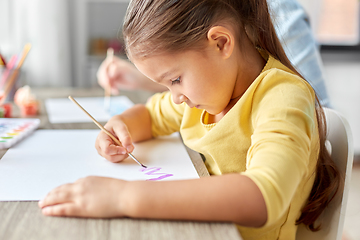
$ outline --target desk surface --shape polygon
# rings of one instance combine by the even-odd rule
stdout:
[[[166,221],[134,219],[90,219],[55,217],[46,217],[42,215],[40,210],[37,205],[37,202],[30,201],[28,202],[0,202],[0,239],[13,240],[18,240],[22,239],[31,240],[40,240],[44,239],[49,240],[61,239],[72,240],[92,239],[111,240],[111,239],[136,240],[145,239],[150,240],[154,239],[158,240],[167,239],[179,240],[198,239],[214,239],[242,240],[235,225],[231,223],[216,223],[181,221]],[[76,89],[35,89],[34,92],[42,103],[40,116],[37,116],[41,121],[39,129],[97,129],[96,125],[92,123],[81,123],[51,124],[48,119],[43,101],[47,98],[67,97],[69,95],[75,97],[98,96],[103,96],[103,91],[100,89],[88,89],[84,90]],[[187,150],[193,162],[196,169],[201,177],[209,175],[203,163],[199,154],[187,148]],[[134,92],[122,92],[122,94],[127,96],[135,103],[144,103],[151,94],[147,92],[138,91]],[[13,117],[20,117],[18,109],[14,106]],[[6,153],[6,150],[0,150],[0,158]]]

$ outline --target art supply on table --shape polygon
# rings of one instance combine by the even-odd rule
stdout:
[[[21,112],[21,116],[25,117],[34,116],[38,115],[39,111],[39,102],[36,97],[31,91],[31,88],[27,85],[18,89],[16,92],[14,96],[14,100],[15,104],[19,107]]]
[[[0,66],[2,66],[6,67],[7,64],[5,59],[0,53]]]
[[[17,60],[17,56],[15,55],[13,56],[12,56],[5,69],[3,69],[0,82],[0,89],[2,88],[8,78],[9,75],[15,67]]]
[[[106,122],[113,116],[120,114],[135,104],[126,96],[112,96],[111,99],[110,109],[104,109],[104,97],[77,97],[76,100],[89,112],[90,112],[95,119],[100,122]],[[71,102],[68,98],[47,98],[45,102],[46,111],[48,115],[49,121],[54,124],[61,123],[76,123],[93,122],[90,118],[81,112],[76,105]]]
[[[32,119],[10,118],[0,118],[0,149],[4,149],[12,147],[13,145],[17,143],[24,138],[30,135],[34,130],[38,128],[40,121],[39,119]]]
[[[134,163],[132,159],[126,159],[120,163],[113,163],[100,156],[94,147],[94,142],[100,131],[92,129],[72,130],[60,129],[53,130],[37,130],[18,144],[7,151],[0,161],[0,201],[36,201],[44,198],[48,192],[60,185],[74,182],[80,178],[91,176],[109,177],[131,181],[136,180],[150,180],[157,181],[195,179],[199,177],[195,168],[177,132],[170,136],[160,137],[135,144],[134,154],[143,160],[149,167],[143,168]]]
[[[11,103],[5,103],[1,106],[0,107],[2,109],[0,113],[0,118],[11,118],[12,114],[12,107]]]
[[[109,86],[106,86],[104,90],[105,90],[105,95],[104,104],[105,109],[110,109],[111,93],[111,87],[109,82]],[[113,60],[114,53],[114,49],[112,48],[108,48],[107,51],[107,60],[112,62]]]
[[[121,142],[116,138],[107,130],[95,119],[78,103],[75,99],[70,96],[69,95],[69,99],[75,103],[80,109],[84,111],[84,113],[88,115],[96,125],[108,135],[118,146],[122,146]],[[145,168],[147,168],[147,166],[146,166],[140,162],[130,153],[127,154],[136,162],[141,166]]]
[[[25,45],[19,62],[15,69],[13,70],[12,74],[9,75],[8,79],[4,80],[6,81],[4,90],[3,91],[3,95],[1,99],[0,100],[0,106],[3,104],[9,93],[16,81],[19,73],[20,69],[22,66],[27,55],[31,48],[31,43],[30,45],[29,43]]]

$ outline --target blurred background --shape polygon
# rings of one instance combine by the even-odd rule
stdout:
[[[96,72],[100,64],[105,59],[107,47],[113,47],[118,54],[122,57],[122,43],[117,36],[128,4],[128,0],[0,0],[0,53],[8,60],[12,55],[20,53],[26,43],[32,43],[32,49],[22,69],[21,78],[22,83],[35,87],[73,87],[90,88],[99,87],[96,78]],[[360,160],[360,92],[360,20],[359,13],[360,5],[359,0],[299,0],[310,16],[310,20],[313,32],[319,44],[320,51],[324,66],[327,87],[333,108],[340,112],[348,119],[353,133],[355,153],[355,164],[359,164]],[[354,184],[356,198],[360,200],[360,177],[354,174],[353,179],[359,179]],[[360,234],[354,233],[350,229],[349,239],[360,239]],[[360,224],[349,219],[347,224]],[[359,206],[356,211],[359,216]]]
[[[22,81],[32,87],[98,87],[96,79],[96,71],[105,56],[107,47],[112,47],[121,55],[122,44],[119,40],[118,34],[129,0],[0,0],[0,53],[8,59],[14,54],[19,54],[26,43],[32,43],[32,49],[22,69]],[[360,101],[360,89],[359,0],[299,0],[310,16],[311,26],[319,45],[323,61],[327,87],[334,108],[342,113],[348,118],[353,131],[356,155],[360,155],[360,109],[357,105]]]

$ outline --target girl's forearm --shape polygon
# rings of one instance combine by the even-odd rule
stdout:
[[[226,175],[209,177],[191,180],[154,182],[144,181],[128,182],[124,194],[127,204],[126,215],[130,217],[139,218],[166,219],[186,220],[209,221],[220,221],[233,222],[244,226],[255,227],[260,227],[266,222],[267,214],[265,203],[260,191],[253,181],[247,177],[239,174],[228,174]]]
[[[117,117],[121,119],[126,125],[131,136],[133,142],[137,142],[147,140],[152,138],[151,127],[151,120],[150,115],[145,105],[139,104],[138,104],[125,111],[120,115],[116,116]]]

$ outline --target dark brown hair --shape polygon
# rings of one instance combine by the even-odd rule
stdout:
[[[281,62],[295,73],[301,76],[292,65],[285,53],[277,36],[271,20],[266,0],[131,0],[123,26],[123,35],[126,47],[126,51],[129,57],[143,57],[164,52],[177,52],[194,49],[201,49],[203,43],[207,38],[207,34],[210,28],[222,22],[230,22],[237,25],[239,29],[244,29],[254,46],[266,51]],[[320,147],[315,179],[308,201],[303,209],[297,224],[303,223],[313,231],[320,230],[320,225],[315,228],[315,222],[334,197],[338,190],[341,183],[340,173],[325,147],[326,133],[326,124],[323,110],[316,96],[316,112],[320,141]],[[237,35],[240,43],[242,38],[240,30]]]

